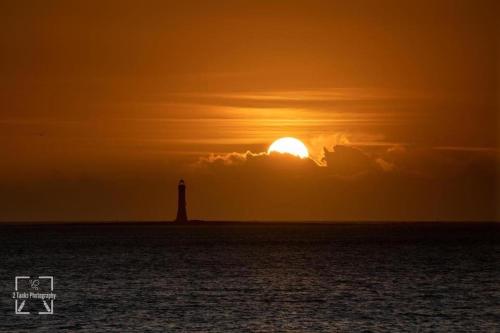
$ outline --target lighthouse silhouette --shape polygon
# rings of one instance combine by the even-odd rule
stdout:
[[[186,206],[186,188],[185,183],[183,179],[181,179],[178,186],[178,205],[177,216],[175,222],[186,222],[188,221],[187,217]]]

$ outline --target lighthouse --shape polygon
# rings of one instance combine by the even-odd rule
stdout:
[[[186,188],[185,183],[183,179],[181,179],[178,186],[178,205],[177,216],[175,221],[178,222],[186,222],[188,221],[187,217],[186,206]]]

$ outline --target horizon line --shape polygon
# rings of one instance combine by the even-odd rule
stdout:
[[[176,222],[172,220],[113,220],[95,221],[93,220],[71,221],[43,220],[45,221],[0,221],[0,226],[25,225],[23,226],[34,225],[123,225],[173,225],[177,226],[182,225],[197,225],[204,224],[208,225],[221,224],[345,224],[369,224],[373,225],[380,224],[496,224],[500,224],[500,220],[409,220],[190,220],[186,222]]]

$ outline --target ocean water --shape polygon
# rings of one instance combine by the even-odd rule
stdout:
[[[0,226],[0,331],[11,332],[37,330],[41,331],[136,332],[154,331],[215,332],[500,332],[500,226],[495,224],[233,224],[189,225],[70,225]],[[13,293],[15,276],[54,276],[54,315],[42,315],[32,312],[28,315],[15,314]],[[30,300],[25,309],[33,309],[40,304],[40,300]]]

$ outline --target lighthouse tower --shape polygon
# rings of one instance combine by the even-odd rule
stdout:
[[[185,189],[186,187],[183,179],[181,179],[178,186],[178,205],[177,216],[175,221],[178,222],[186,222],[188,221],[187,217],[186,206],[186,191]]]

